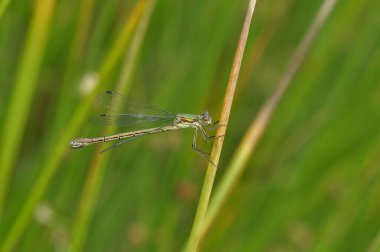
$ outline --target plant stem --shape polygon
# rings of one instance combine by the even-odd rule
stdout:
[[[215,134],[222,137],[216,137],[213,147],[210,158],[211,161],[208,166],[200,197],[196,214],[191,233],[184,251],[197,251],[201,237],[200,233],[204,220],[208,206],[209,200],[211,193],[222,148],[232,104],[235,91],[240,70],[242,60],[248,36],[251,22],[256,2],[255,0],[250,0],[242,30],[231,71],[229,80],[220,117],[220,126]]]
[[[0,20],[1,20],[4,14],[9,6],[9,5],[11,2],[11,0],[2,0],[0,4]]]
[[[44,1],[40,0],[36,2],[32,21],[29,28],[18,71],[16,77],[9,108],[8,108],[2,136],[2,149],[0,155],[0,217],[4,208],[10,178],[17,154],[27,121],[27,116],[29,112],[37,84],[37,80],[49,35],[51,20],[55,7],[55,0]]]
[[[219,185],[216,190],[205,219],[204,225],[201,232],[203,237],[215,219],[217,215],[221,210],[224,203],[243,172],[249,159],[252,158],[252,154],[261,138],[277,106],[294,77],[301,64],[304,60],[309,50],[311,45],[323,24],[324,24],[336,3],[336,0],[325,0],[321,6],[314,20],[296,49],[293,54],[288,65],[280,79],[275,90],[262,107],[256,117],[252,122],[246,134],[243,138],[233,156]]]

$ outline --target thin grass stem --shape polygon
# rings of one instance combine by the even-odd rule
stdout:
[[[248,161],[250,159],[268,124],[281,99],[286,91],[309,51],[313,41],[336,4],[336,0],[325,0],[317,13],[314,20],[307,30],[304,36],[294,52],[273,93],[264,104],[256,117],[252,122],[246,134],[241,141],[228,166],[221,180],[220,185],[216,188],[215,195],[211,201],[209,210],[207,213],[201,233],[203,237],[215,219],[217,215],[221,210],[223,205],[234,186],[238,181],[245,168]]]
[[[2,0],[0,4],[0,20],[1,20],[4,14],[9,6],[11,2],[11,0]]]
[[[122,54],[126,49],[126,45],[129,44],[130,36],[132,31],[136,26],[141,17],[143,12],[146,8],[147,1],[138,1],[132,15],[125,24],[121,33],[112,49],[107,56],[105,62],[102,67],[100,72],[100,76],[108,76],[112,70],[118,62]]]
[[[70,114],[70,110],[67,109],[66,103],[73,95],[75,88],[71,88],[75,85],[78,73],[82,70],[80,67],[83,61],[83,56],[85,49],[86,43],[88,39],[90,32],[90,25],[93,18],[94,0],[83,0],[80,4],[75,33],[68,57],[66,66],[66,70],[63,79],[63,83],[60,89],[57,106],[55,113],[55,117],[53,121],[54,122],[52,127],[53,137],[55,138],[56,129],[60,129],[64,123],[68,118]]]
[[[208,206],[209,200],[211,193],[220,156],[223,144],[224,137],[217,137],[214,143],[210,158],[211,161],[208,166],[200,197],[191,233],[184,250],[189,252],[192,251],[196,251],[198,248],[201,236],[200,232],[202,227]],[[237,48],[228,83],[221,113],[219,120],[222,127],[219,127],[216,133],[217,136],[223,136],[225,135],[234,95],[240,70],[242,60],[248,36],[251,22],[256,2],[255,0],[250,0],[248,6],[246,15],[241,34]]]
[[[37,80],[49,35],[51,22],[51,18],[54,12],[56,1],[52,0],[44,1],[38,0],[35,5],[33,17],[28,32],[16,78],[9,107],[6,113],[5,125],[2,134],[2,149],[0,155],[0,217],[4,209],[10,179],[15,162],[19,149],[21,141],[27,122],[27,116],[30,110],[37,84]]]

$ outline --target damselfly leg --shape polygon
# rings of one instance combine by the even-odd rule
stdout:
[[[198,148],[197,147],[197,142],[198,128],[196,127],[194,132],[193,139],[192,148],[197,152],[204,158],[206,159],[215,166],[217,165],[210,159],[210,154],[203,151]]]

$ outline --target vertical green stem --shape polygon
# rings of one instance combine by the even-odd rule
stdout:
[[[80,66],[82,62],[82,56],[85,48],[86,42],[90,32],[90,26],[93,16],[94,0],[82,0],[80,4],[76,29],[73,41],[70,50],[67,61],[65,74],[63,78],[63,83],[60,89],[59,94],[57,106],[57,110],[55,112],[55,117],[53,121],[53,125],[51,131],[54,138],[57,131],[56,129],[60,129],[62,125],[64,125],[68,118],[70,110],[68,110],[66,105],[67,99],[70,99],[76,89],[72,88],[72,84],[76,82],[78,73],[78,69],[82,70]]]
[[[21,58],[20,66],[19,66],[9,107],[7,111],[4,128],[2,134],[2,147],[0,155],[0,216],[4,209],[10,178],[20,144],[27,122],[27,118],[31,105],[36,87],[37,79],[47,42],[51,23],[51,18],[53,14],[55,5],[55,0],[38,0],[35,5],[33,18],[29,28]]]
[[[11,1],[12,0],[3,0],[2,2],[1,0],[0,7],[0,20],[1,20],[9,5]]]

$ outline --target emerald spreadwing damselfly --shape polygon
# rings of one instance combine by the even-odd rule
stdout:
[[[120,141],[103,151],[105,151],[123,144],[145,135],[188,128],[193,128],[194,132],[192,148],[203,156],[208,158],[209,154],[197,148],[197,142],[198,132],[200,132],[203,139],[207,142],[212,140],[216,137],[207,135],[206,129],[213,129],[213,125],[217,125],[218,121],[213,123],[211,117],[207,111],[199,115],[187,114],[175,114],[156,106],[150,105],[138,100],[130,98],[124,98],[118,93],[111,91],[106,91],[105,93],[98,96],[98,102],[109,111],[104,114],[99,114],[92,119],[93,123],[103,125],[109,125],[122,126],[137,129],[117,134],[92,138],[78,138],[70,142],[71,147],[75,149],[85,147],[92,144],[114,141]]]

